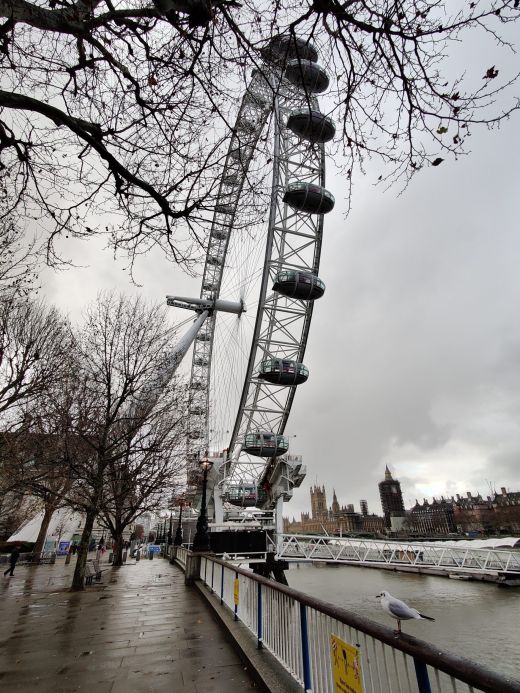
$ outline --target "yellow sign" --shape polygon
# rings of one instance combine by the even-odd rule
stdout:
[[[237,605],[239,604],[239,579],[237,578],[235,579],[234,580],[234,604]]]
[[[359,649],[347,643],[338,637],[331,634],[331,653],[334,688],[335,693],[362,693],[363,689],[361,671],[361,665]]]

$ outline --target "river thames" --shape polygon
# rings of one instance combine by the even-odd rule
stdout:
[[[396,629],[396,622],[383,612],[376,595],[385,590],[426,614],[435,618],[435,622],[422,620],[402,622],[403,631],[455,653],[469,658],[496,671],[520,678],[520,588],[500,588],[490,583],[460,581],[446,578],[351,566],[331,565],[292,564],[286,574],[291,587]]]

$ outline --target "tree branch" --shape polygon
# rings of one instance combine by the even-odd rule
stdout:
[[[20,110],[37,112],[53,121],[57,125],[66,127],[91,146],[107,164],[115,179],[117,191],[121,192],[121,179],[141,189],[154,199],[160,208],[166,220],[186,217],[198,206],[195,202],[180,211],[173,211],[167,198],[159,193],[153,186],[136,176],[121,164],[108,150],[102,141],[103,134],[99,125],[73,117],[54,107],[27,96],[21,94],[0,90],[0,106]]]

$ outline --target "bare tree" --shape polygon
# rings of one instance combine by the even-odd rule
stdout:
[[[371,156],[379,156],[385,165],[380,180],[407,179],[427,163],[438,166],[446,154],[462,154],[472,124],[497,122],[519,107],[510,90],[517,77],[497,64],[464,64],[458,75],[450,73],[449,54],[472,37],[480,35],[508,52],[507,25],[519,19],[518,0],[479,0],[445,4],[432,0],[349,0],[320,0],[295,4],[287,0],[263,6],[249,0],[239,5],[232,0],[156,0],[148,4],[131,0],[114,5],[110,0],[0,0],[0,65],[3,87],[0,93],[0,141],[2,186],[13,195],[9,213],[18,221],[43,216],[50,231],[49,256],[53,258],[55,237],[60,234],[88,237],[94,233],[110,233],[115,247],[124,247],[133,255],[158,244],[175,260],[189,266],[202,242],[201,227],[214,202],[225,144],[249,67],[263,68],[262,49],[278,35],[297,36],[317,43],[332,80],[328,103],[341,129],[347,179]]]
[[[174,387],[163,389],[156,378],[172,345],[174,330],[168,326],[163,308],[147,305],[139,298],[132,299],[103,293],[87,313],[85,323],[78,331],[76,346],[77,359],[71,391],[72,399],[66,406],[68,425],[63,437],[70,477],[74,482],[67,503],[84,513],[85,520],[73,582],[73,589],[83,589],[85,567],[89,542],[95,518],[103,513],[120,545],[122,531],[150,495],[158,492],[162,480],[171,482],[174,468],[171,450],[178,433],[180,414],[174,408],[176,397]]]
[[[401,180],[405,183],[425,165],[439,166],[446,155],[458,156],[464,153],[472,125],[494,125],[518,110],[520,102],[514,91],[520,72],[515,68],[501,70],[499,65],[478,64],[469,51],[465,56],[469,63],[455,69],[450,61],[453,52],[463,53],[460,48],[471,41],[494,46],[502,57],[514,56],[513,31],[508,26],[520,18],[519,4],[516,0],[442,3],[431,0],[407,0],[395,2],[356,0],[344,3],[337,0],[320,0],[298,6],[280,6],[266,18],[251,2],[251,11],[255,17],[253,34],[245,25],[243,18],[225,8],[221,8],[244,53],[254,58],[260,36],[302,37],[318,45],[331,82],[326,101],[339,128],[348,190],[354,171],[363,172],[367,158],[377,158],[383,167],[378,181],[385,183]],[[282,40],[277,46],[291,46]]]
[[[0,1],[0,15],[7,19],[2,28],[2,75],[0,135],[3,184],[12,194],[11,216],[28,218],[44,216],[50,227],[49,257],[53,257],[55,235],[91,236],[94,232],[113,234],[115,244],[137,253],[158,243],[178,262],[188,261],[194,253],[193,244],[200,240],[197,228],[206,199],[210,199],[218,185],[216,173],[223,155],[218,146],[223,137],[210,130],[221,107],[223,64],[208,46],[209,28],[204,28],[200,36],[180,20],[175,28],[153,5],[146,7],[134,2],[126,9],[115,8],[111,2],[73,3],[63,2],[33,3]],[[173,237],[178,220],[189,220],[191,237],[187,228]],[[215,93],[212,99],[205,98],[206,88]]]
[[[23,509],[24,493],[20,491],[19,480],[19,465],[15,464],[12,455],[7,454],[6,447],[2,436],[0,439],[0,539],[5,540],[15,531],[20,524],[23,518]]]
[[[36,253],[36,239],[27,240],[21,232],[15,226],[11,219],[0,220],[0,300],[6,300],[13,296],[25,296],[33,289],[36,282],[36,270],[37,266]]]
[[[63,475],[58,472],[59,467],[55,448],[58,440],[31,432],[26,420],[23,425],[12,431],[1,431],[0,436],[0,522],[5,526],[4,533],[9,529],[11,533],[20,527],[24,521],[43,509],[44,517],[40,534],[44,534],[41,541],[37,540],[36,552],[42,550],[49,523],[53,513],[56,496],[52,493],[43,495],[34,492],[35,487],[52,485],[51,479],[60,478],[59,485],[63,483]]]
[[[4,428],[18,418],[22,407],[28,406],[31,401],[41,395],[44,390],[61,379],[63,372],[63,365],[68,358],[71,346],[70,336],[67,322],[54,307],[49,308],[42,302],[12,295],[0,300],[0,414]]]
[[[42,395],[32,402],[26,414],[25,425],[21,437],[26,441],[25,445],[30,455],[25,457],[25,473],[21,479],[20,488],[30,497],[37,500],[43,513],[42,520],[34,548],[35,552],[43,551],[48,530],[52,517],[57,510],[71,504],[70,500],[74,497],[74,480],[70,473],[69,459],[74,455],[79,456],[85,452],[80,440],[73,441],[66,436],[69,420],[69,408],[71,404],[71,378],[69,372],[50,388],[46,389]],[[22,466],[24,460],[19,458]]]
[[[145,511],[156,511],[165,507],[173,489],[184,483],[185,457],[184,450],[186,427],[186,403],[184,399],[184,389],[178,390],[174,384],[162,393],[156,406],[146,417],[145,424],[135,433],[132,427],[122,447],[123,455],[119,458],[112,457],[107,470],[105,487],[103,495],[102,513],[105,525],[110,531],[115,543],[114,558],[114,566],[122,565],[123,539],[123,532]]]

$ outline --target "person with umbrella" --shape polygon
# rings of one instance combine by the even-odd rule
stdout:
[[[4,576],[13,576],[15,567],[20,555],[20,549],[16,544],[11,551],[10,560],[10,567],[4,572]]]

